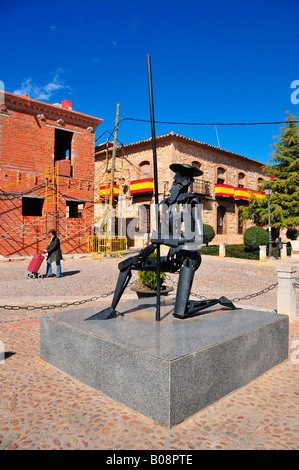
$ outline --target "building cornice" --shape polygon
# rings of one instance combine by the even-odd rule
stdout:
[[[164,142],[168,140],[173,141],[193,144],[194,145],[200,148],[219,152],[225,155],[232,157],[236,157],[245,160],[249,162],[252,162],[262,167],[265,165],[263,163],[240,154],[235,153],[231,151],[227,150],[205,143],[171,132],[164,135],[156,136],[156,140],[158,144]],[[152,138],[150,138],[145,140],[136,142],[130,144],[124,145],[124,149],[128,150],[144,146],[148,146],[152,142]],[[97,146],[96,151],[97,153]]]
[[[0,93],[4,93],[4,99],[1,99],[0,102],[4,103],[8,113],[9,108],[16,108],[32,114],[37,114],[44,115],[45,119],[50,118],[57,120],[61,118],[64,122],[69,123],[83,127],[91,127],[94,131],[103,120],[103,119],[91,116],[78,112],[60,107],[56,105],[32,99],[27,95],[22,95],[22,96],[7,92],[0,91]]]

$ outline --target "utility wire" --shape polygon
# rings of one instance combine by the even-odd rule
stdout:
[[[196,126],[242,126],[265,125],[269,125],[286,124],[287,121],[276,121],[254,122],[231,122],[227,123],[219,122],[212,122],[208,123],[204,122],[185,122],[163,121],[159,121],[155,120],[156,125],[157,124],[183,125]],[[118,125],[124,121],[130,121],[150,123],[150,120],[128,117],[124,118],[120,119]],[[116,127],[116,125],[111,132],[106,130],[94,141],[98,141],[105,133],[109,133],[108,142]],[[298,119],[287,122],[288,123],[299,123]]]
[[[241,125],[239,126],[246,125],[269,125],[282,124],[282,123],[286,124],[286,122],[287,121],[282,121],[260,122],[238,122],[224,123],[214,122],[210,123],[198,122],[183,122],[163,121],[159,121],[155,120],[155,123],[162,124],[184,125],[205,126],[228,126]],[[141,122],[152,122],[149,120],[134,118],[127,117],[120,120],[119,123],[126,120]],[[299,123],[299,121],[297,120],[291,120],[293,121],[288,121],[287,123]]]

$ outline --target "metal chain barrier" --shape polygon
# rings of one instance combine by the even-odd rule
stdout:
[[[50,310],[58,308],[66,308],[70,306],[76,306],[91,302],[111,296],[114,292],[114,290],[112,290],[99,296],[95,296],[88,299],[81,300],[67,303],[68,302],[60,303],[62,304],[57,304],[37,306],[22,306],[4,305],[0,305],[0,309],[11,310],[15,311],[20,310],[26,310],[30,311],[37,310]],[[9,320],[2,322],[0,320],[0,323],[6,323],[10,321],[11,320]],[[128,283],[128,287],[134,283],[132,282]]]
[[[249,294],[241,298],[235,298],[231,300],[234,302],[238,302],[242,300],[247,300],[258,296],[266,293],[270,291],[275,288],[278,284],[279,283],[275,283],[255,293],[251,294]]]
[[[114,294],[114,290],[113,290],[98,296],[94,296],[88,299],[80,300],[72,302],[66,302],[59,304],[46,305],[38,306],[34,306],[0,305],[0,309],[10,310],[14,311],[19,310],[26,310],[30,311],[35,310],[50,310],[58,308],[66,308],[71,306],[75,306],[82,305],[86,303],[106,298]],[[257,292],[250,294],[248,294],[243,297],[237,297],[230,300],[233,302],[238,302],[244,300],[248,300],[255,297],[265,294],[277,287],[278,283],[274,283],[263,289]],[[208,298],[202,295],[196,294],[198,293],[191,292],[190,295],[202,299],[207,300]],[[166,275],[166,279],[171,282],[173,286],[177,286],[178,283]],[[293,283],[295,288],[299,289],[299,283]],[[135,282],[130,282],[127,287],[133,284]]]
[[[87,303],[88,302],[95,301],[99,299],[105,298],[113,294],[114,292],[115,291],[110,291],[108,292],[103,294],[99,296],[95,296],[91,298],[67,303],[65,302],[61,304],[37,306],[20,306],[4,305],[0,305],[0,309],[13,310],[22,310],[20,309],[29,310],[38,310],[36,309],[47,310],[57,308],[65,308],[71,306],[75,306]]]
[[[255,293],[246,295],[246,296],[240,298],[236,297],[237,298],[229,299],[233,302],[238,302],[242,300],[247,300],[258,296],[266,293],[270,291],[275,288],[278,284],[279,283],[275,283]],[[207,300],[208,298],[202,295],[197,294],[193,292],[190,292],[190,295],[202,299]],[[170,281],[174,286],[177,286],[177,282],[173,281],[170,277],[166,275],[166,279]],[[295,285],[297,288],[296,284]]]
[[[190,295],[191,295],[198,298],[205,300],[207,300],[207,297],[191,292],[190,291]],[[173,286],[177,287],[177,285],[178,283],[172,279],[167,275],[166,274],[166,279],[171,282]]]

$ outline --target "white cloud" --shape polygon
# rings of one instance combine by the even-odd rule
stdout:
[[[50,25],[50,30],[53,31],[55,31],[57,28],[57,26],[53,25],[51,27]]]
[[[70,89],[70,87],[66,86],[59,76],[59,73],[56,73],[52,81],[44,86],[39,85],[33,82],[32,78],[28,78],[23,81],[20,88],[15,90],[16,91],[12,92],[18,95],[23,95],[25,94],[36,100],[47,101],[57,90],[66,89]]]

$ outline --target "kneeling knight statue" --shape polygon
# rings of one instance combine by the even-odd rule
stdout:
[[[169,166],[175,174],[169,197],[162,201],[159,205],[161,220],[157,230],[152,233],[150,245],[135,255],[119,263],[119,274],[111,306],[94,315],[86,320],[115,318],[117,314],[116,308],[132,276],[132,270],[151,271],[157,271],[157,262],[161,271],[171,273],[179,273],[179,277],[173,314],[176,318],[183,319],[199,315],[202,310],[218,303],[230,309],[236,308],[231,301],[224,297],[217,299],[195,301],[189,299],[195,272],[201,264],[201,258],[199,250],[204,241],[202,214],[202,206],[198,197],[187,190],[194,181],[194,177],[202,175],[201,170],[191,165],[175,163]],[[168,255],[157,258],[151,256],[156,250],[159,245],[169,246]]]

